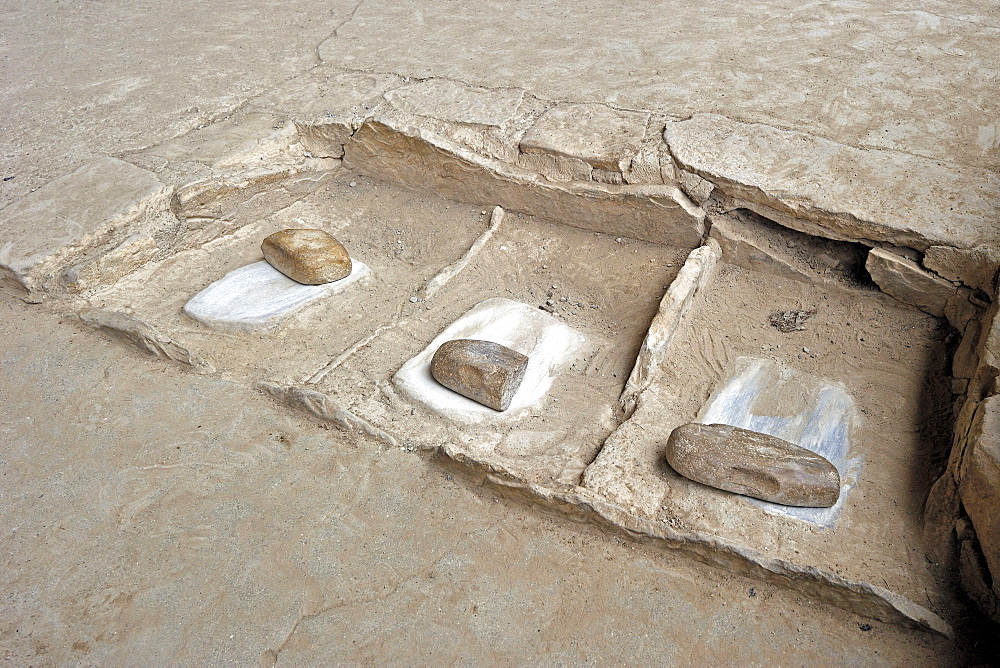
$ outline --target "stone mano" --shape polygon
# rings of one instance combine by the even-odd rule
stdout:
[[[262,243],[261,249],[267,262],[284,274],[297,282],[309,285],[316,285],[341,280],[351,274],[352,261],[345,247],[336,239],[325,231],[317,229],[286,229],[269,235]]]
[[[810,507],[831,507],[838,501],[840,490],[840,477],[836,468],[824,457],[779,438],[730,425],[689,423],[676,428],[669,437],[665,452],[667,461],[679,474],[702,484],[780,504]]]
[[[489,341],[466,339],[456,339],[443,343],[435,353],[431,363],[431,374],[440,384],[470,399],[502,412],[508,408],[524,377],[528,363],[528,357],[503,345]]]

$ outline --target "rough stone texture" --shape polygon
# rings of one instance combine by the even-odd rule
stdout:
[[[944,317],[948,301],[956,294],[957,289],[955,285],[923,269],[913,261],[880,248],[874,248],[869,252],[866,267],[872,278],[884,292],[905,303],[909,304],[937,317]]]
[[[974,248],[966,249],[947,246],[932,246],[924,252],[923,265],[948,280],[960,281],[973,288],[980,290],[988,296],[995,293],[997,275],[1000,264],[1000,247],[984,244]],[[994,214],[994,225],[997,221],[996,214]]]
[[[859,250],[844,244],[812,238],[807,240],[802,233],[775,224],[747,211],[741,211],[725,216],[711,217],[711,237],[719,241],[724,261],[752,270],[764,272],[786,279],[816,281],[832,281],[854,276],[864,261],[864,257]]]
[[[537,173],[475,153],[418,127],[394,125],[391,118],[379,116],[362,125],[345,148],[345,165],[362,173],[416,190],[431,189],[441,196],[465,202],[498,204],[508,211],[522,212],[576,227],[681,247],[695,247],[700,243],[703,214],[675,185],[609,185],[592,182],[553,183],[542,180]]]
[[[665,452],[668,463],[679,473],[692,480],[717,488],[785,505],[811,507],[830,507],[836,503],[840,492],[840,477],[835,467],[823,457],[776,437],[728,425],[690,423],[676,428],[670,435]]]
[[[741,123],[715,114],[702,114],[685,121],[666,124],[665,137],[679,165],[715,183],[725,194],[764,216],[800,231],[836,239],[884,241],[922,251],[934,245],[969,249],[981,244],[995,244],[1000,233],[995,224],[1000,201],[1000,177],[989,170],[953,165],[893,151],[862,150],[803,133],[783,130],[768,125]],[[959,277],[967,284],[974,282],[969,270]]]
[[[338,240],[324,230],[314,229],[287,229],[271,234],[262,241],[261,248],[266,261],[291,279],[303,284],[316,285],[341,280],[351,274],[352,262],[347,250]]]
[[[78,291],[103,284],[112,283],[138,268],[156,256],[160,250],[154,238],[146,234],[136,234],[123,241],[120,245],[97,257],[69,268],[63,273],[63,279],[70,291]]]
[[[524,97],[524,90],[511,88],[495,90],[470,86],[459,82],[443,79],[432,79],[396,88],[387,92],[384,97],[394,106],[404,112],[458,123],[499,127],[516,114]]]
[[[508,408],[524,377],[528,362],[528,357],[503,345],[490,341],[458,339],[446,342],[439,347],[432,358],[430,368],[433,378],[446,387],[464,396],[496,410],[503,411]]]
[[[992,577],[994,593],[1000,596],[1000,395],[986,399],[980,404],[968,435],[968,444],[960,471],[961,480],[959,490],[963,506],[970,517]]]
[[[641,113],[619,111],[605,105],[595,104],[561,104],[547,111],[538,118],[520,141],[520,148],[523,152],[550,153],[583,161],[595,168],[611,171],[624,171],[638,153],[649,115]]]
[[[90,327],[127,341],[153,357],[168,359],[194,367],[199,372],[210,373],[214,371],[212,365],[200,359],[185,346],[158,331],[153,327],[135,316],[122,312],[113,310],[89,308],[82,311],[78,314],[81,322]]]
[[[67,175],[55,180],[0,212],[0,276],[8,275],[30,291],[55,284],[63,268],[85,254],[115,245],[135,232],[131,226],[142,221],[156,209],[166,206],[166,188],[153,173],[114,158],[104,158],[90,163]]]
[[[709,281],[720,255],[719,244],[711,239],[708,244],[692,251],[661,301],[658,312],[651,323],[619,402],[625,413],[630,414],[635,410],[641,393],[657,378],[675,335],[698,292]]]

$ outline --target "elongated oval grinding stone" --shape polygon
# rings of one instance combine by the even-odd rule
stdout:
[[[689,423],[676,428],[669,437],[665,452],[668,463],[680,474],[694,481],[720,489],[790,506],[831,507],[837,502],[840,491],[840,478],[837,469],[824,457],[777,437],[727,425]]]
[[[287,229],[271,234],[263,240],[261,247],[265,260],[279,271],[293,280],[308,285],[316,285],[340,280],[351,274],[352,261],[345,247],[336,239],[325,231],[317,229]]]
[[[524,377],[528,361],[528,357],[498,343],[471,339],[455,339],[442,344],[434,354],[430,367],[433,378],[442,385],[472,400],[502,412],[508,408]]]

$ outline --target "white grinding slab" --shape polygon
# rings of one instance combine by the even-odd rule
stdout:
[[[249,333],[265,332],[274,329],[283,321],[315,300],[342,292],[371,271],[364,263],[352,259],[352,272],[342,280],[318,285],[303,285],[287,277],[264,260],[233,270],[198,293],[182,309],[190,317],[212,328]]]
[[[729,377],[713,394],[701,410],[697,422],[704,424],[726,424],[775,436],[823,456],[836,467],[841,477],[841,492],[837,503],[831,508],[793,507],[753,499],[749,500],[770,513],[793,517],[825,527],[832,527],[840,513],[849,492],[857,482],[861,467],[861,458],[848,459],[851,434],[856,418],[854,401],[843,386],[785,366],[774,360],[740,357]]]
[[[556,373],[572,360],[585,341],[583,336],[557,319],[534,307],[510,299],[495,298],[481,302],[450,325],[419,354],[404,364],[394,376],[393,382],[406,397],[456,422],[473,424],[488,420],[513,420],[542,404]],[[524,378],[508,409],[503,412],[493,410],[446,388],[435,381],[430,372],[430,363],[439,346],[452,339],[478,339],[499,343],[525,355],[529,358]]]

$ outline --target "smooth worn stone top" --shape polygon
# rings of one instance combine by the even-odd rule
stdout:
[[[351,274],[352,261],[345,247],[337,240],[325,231],[316,229],[287,229],[272,234],[265,238],[261,246],[265,258],[269,264],[293,280],[308,285],[316,285],[341,280]]]
[[[561,104],[543,113],[525,134],[520,142],[521,152],[552,153],[581,160],[596,168],[613,171],[622,170],[639,151],[649,114],[644,113],[620,111],[601,104]]]
[[[784,505],[811,507],[829,507],[835,505],[840,495],[840,477],[836,468],[824,457],[777,437],[729,425],[689,423],[676,428],[670,435],[665,452],[668,463],[678,473],[694,481],[720,489]]]
[[[434,354],[430,368],[433,378],[446,387],[472,400],[499,411],[505,411],[509,406],[525,375],[529,357],[496,342],[468,339],[456,339],[443,343]]]
[[[997,244],[1000,236],[996,223],[1000,202],[1000,177],[986,169],[961,166],[894,151],[859,149],[800,132],[782,130],[768,125],[743,123],[715,114],[698,114],[688,120],[668,123],[663,134],[680,166],[716,183],[725,193],[772,209],[812,227],[801,231],[839,239],[885,241],[923,251],[934,244],[968,249],[980,243]],[[796,227],[794,221],[778,221]]]

